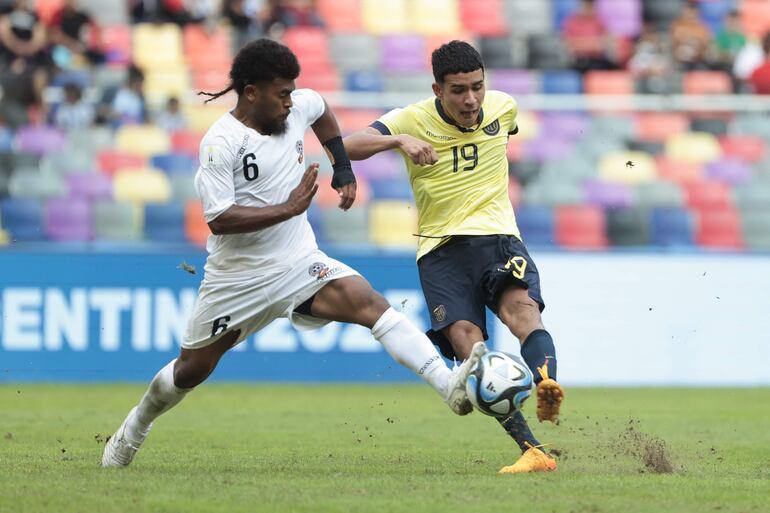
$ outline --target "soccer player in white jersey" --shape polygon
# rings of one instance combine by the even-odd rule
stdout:
[[[295,90],[294,81],[299,74],[298,61],[289,48],[265,38],[248,43],[238,52],[231,67],[229,88],[209,96],[218,97],[233,89],[238,94],[237,106],[214,123],[200,144],[200,166],[194,180],[204,208],[204,215],[213,234],[208,238],[205,273],[179,355],[156,374],[143,397],[106,444],[102,459],[103,467],[124,467],[131,463],[156,418],[180,402],[186,394],[211,374],[224,352],[279,317],[288,317],[297,328],[317,328],[333,320],[366,326],[396,361],[411,369],[433,387],[456,414],[464,415],[473,411],[464,389],[469,371],[487,349],[480,341],[463,364],[450,371],[428,338],[399,313],[353,269],[319,251],[306,212],[317,189],[317,163],[304,167],[303,138],[309,125],[328,152],[334,169],[332,185],[340,195],[340,208],[347,210],[355,200],[356,184],[335,117],[319,94],[309,89]]]

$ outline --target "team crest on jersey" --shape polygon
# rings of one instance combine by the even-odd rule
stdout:
[[[309,267],[308,272],[310,276],[316,277],[320,275],[322,271],[326,270],[327,268],[326,264],[322,262],[315,262]]]
[[[432,313],[435,320],[435,321],[439,322],[443,322],[446,318],[446,310],[445,306],[442,304],[434,308]]]
[[[491,136],[497,135],[499,131],[500,127],[499,120],[496,119],[495,121],[483,128],[483,132],[488,135]]]
[[[304,150],[303,141],[301,140],[297,140],[295,147],[298,154],[298,163],[302,164],[303,160],[303,148]]]

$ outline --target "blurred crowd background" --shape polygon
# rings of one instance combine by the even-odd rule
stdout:
[[[208,233],[193,186],[200,138],[210,124],[235,103],[232,93],[206,106],[196,92],[226,88],[231,58],[244,42],[263,35],[282,41],[295,51],[303,68],[297,86],[318,89],[334,107],[345,134],[366,126],[388,109],[431,96],[430,52],[451,38],[469,40],[480,50],[487,66],[487,87],[508,92],[520,101],[519,134],[509,139],[510,195],[525,242],[533,246],[574,250],[628,247],[667,250],[709,248],[748,251],[770,251],[770,116],[770,18],[770,0],[191,0],[0,0],[0,245],[40,240],[81,245],[128,242],[204,244]],[[416,215],[406,172],[399,156],[392,152],[356,164],[360,198],[350,212],[338,211],[336,193],[328,186],[330,166],[325,164],[321,190],[308,214],[321,244],[401,249],[415,247]],[[328,162],[314,136],[306,137],[306,160]]]

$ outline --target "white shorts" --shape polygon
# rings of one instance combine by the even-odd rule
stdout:
[[[304,330],[320,328],[331,321],[297,313],[293,310],[306,301],[332,280],[350,276],[356,276],[360,274],[345,264],[328,256],[319,249],[295,263],[289,271],[249,278],[216,277],[212,279],[206,278],[201,284],[192,314],[182,344],[182,348],[195,349],[210,345],[232,330],[239,329],[240,333],[236,343],[240,342],[278,318],[287,317],[296,328]]]

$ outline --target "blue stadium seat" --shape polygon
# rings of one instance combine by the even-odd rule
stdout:
[[[371,198],[377,200],[412,200],[413,196],[411,187],[408,181],[403,179],[377,179],[375,180],[370,180],[369,184],[371,189]]]
[[[709,27],[715,35],[723,26],[726,17],[732,9],[733,0],[710,0],[708,1],[702,1],[698,3],[698,6],[701,20]]]
[[[579,72],[572,70],[544,70],[541,76],[541,84],[542,92],[546,94],[581,94],[583,89],[582,78]]]
[[[550,207],[528,206],[523,206],[516,209],[516,220],[523,239],[526,244],[546,246],[551,246],[555,244],[555,220],[553,211]]]
[[[350,71],[345,78],[345,90],[353,92],[382,92],[384,89],[384,80],[382,74],[377,71]]]
[[[553,26],[557,32],[561,32],[564,22],[568,16],[577,10],[580,4],[580,0],[552,0],[553,3],[552,8],[552,16]]]
[[[184,206],[181,202],[172,202],[164,204],[146,204],[144,211],[145,238],[152,241],[165,242],[181,243],[185,242],[184,219],[185,217]]]
[[[693,217],[687,209],[671,207],[673,208],[661,208],[653,209],[651,213],[650,224],[651,241],[656,245],[667,246],[674,246],[678,245],[691,246],[695,244],[694,234],[695,230]]]
[[[151,166],[161,170],[170,175],[193,175],[199,166],[197,160],[186,154],[174,153],[167,154],[161,154],[153,156],[151,160]]]
[[[45,239],[45,233],[43,229],[43,210],[41,202],[31,199],[18,199],[8,198],[0,201],[0,219],[2,222],[2,226],[10,235],[11,239],[18,241],[38,241]]]
[[[323,227],[322,212],[320,207],[313,202],[307,210],[307,218],[315,234],[316,240],[319,245],[326,243],[326,235],[324,232]]]

